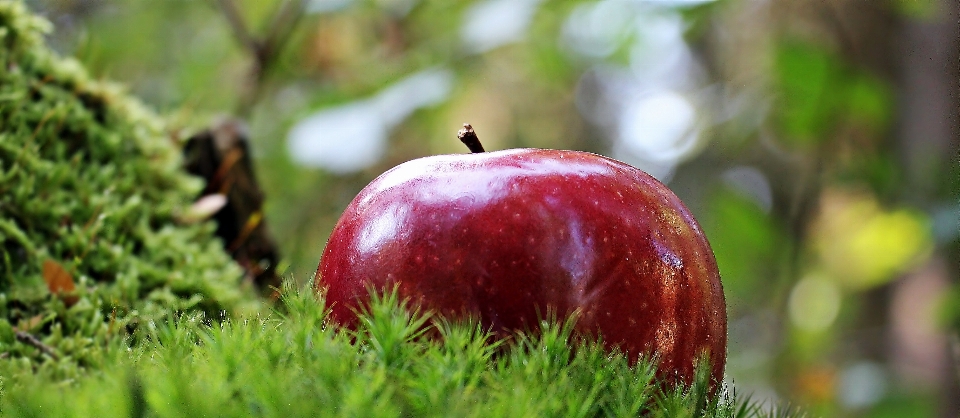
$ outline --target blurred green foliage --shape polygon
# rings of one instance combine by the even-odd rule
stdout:
[[[820,48],[798,42],[785,42],[780,44],[777,52],[775,73],[777,77],[780,104],[776,107],[779,113],[780,128],[786,139],[797,145],[815,145],[819,142],[829,140],[832,126],[841,109],[843,102],[841,66],[839,60]]]
[[[730,315],[734,317],[750,311],[759,304],[773,296],[781,273],[777,259],[783,256],[779,249],[784,247],[784,234],[771,218],[753,201],[739,193],[728,188],[719,188],[709,201],[709,205],[700,219],[702,226],[709,234],[711,244],[724,279],[724,291],[729,301]]]
[[[889,86],[868,73],[848,68],[843,59],[832,54],[824,48],[808,42],[789,40],[778,44],[775,70],[779,103],[776,107],[778,114],[779,128],[784,140],[796,145],[809,146],[828,141],[834,141],[838,124],[847,120],[865,129],[870,137],[883,136],[892,121],[893,97]]]

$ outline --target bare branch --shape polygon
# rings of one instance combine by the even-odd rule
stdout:
[[[262,44],[263,48],[263,54],[269,58],[278,53],[281,48],[286,42],[298,22],[303,15],[306,5],[306,0],[287,0],[281,5],[276,13],[275,13]]]
[[[242,16],[233,0],[217,0],[219,6],[230,26],[235,36],[243,47],[250,51],[254,56],[258,55],[261,48],[261,44],[250,32]]]
[[[239,42],[253,58],[249,72],[248,80],[250,84],[246,87],[238,105],[237,115],[245,118],[260,95],[266,74],[292,33],[297,23],[303,15],[306,5],[306,0],[287,0],[282,3],[274,14],[265,37],[258,38],[251,34],[236,5],[234,0],[217,0],[224,15]]]
[[[15,333],[15,338],[22,343],[35,347],[43,353],[55,360],[59,360],[59,356],[52,347],[45,344],[32,334],[18,330]]]

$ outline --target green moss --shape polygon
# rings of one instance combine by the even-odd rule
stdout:
[[[223,250],[211,223],[183,224],[176,221],[202,187],[202,181],[182,172],[179,147],[160,119],[116,85],[91,79],[76,61],[54,55],[42,41],[51,24],[29,13],[21,2],[0,1],[0,215],[0,354],[39,367],[58,368],[66,372],[98,362],[98,349],[143,324],[176,313],[203,311],[214,317],[235,309],[251,296],[240,287],[241,270]],[[44,263],[60,265],[76,285],[76,299],[53,294],[44,277]],[[30,333],[52,348],[59,361],[39,361],[51,358],[35,346],[11,337],[13,330]]]
[[[100,371],[66,385],[57,386],[43,376],[9,386],[0,400],[0,415],[57,417],[86,416],[179,417],[183,416],[356,417],[678,417],[699,418],[804,417],[801,411],[783,407],[763,411],[760,405],[723,387],[718,396],[708,397],[709,366],[701,368],[691,387],[669,388],[656,383],[653,363],[643,359],[631,366],[623,354],[607,352],[601,344],[571,337],[572,323],[543,322],[538,335],[516,334],[510,341],[496,340],[475,323],[432,320],[422,313],[410,312],[394,293],[376,299],[355,332],[331,327],[313,291],[287,291],[282,295],[282,312],[210,325],[197,316],[182,316],[178,321],[159,323],[149,329],[147,342],[126,350],[107,350],[109,359]],[[0,363],[0,376],[8,373],[9,366]]]

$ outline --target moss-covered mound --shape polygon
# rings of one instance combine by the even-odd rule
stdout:
[[[570,345],[573,321],[545,323],[538,335],[518,334],[511,344],[496,340],[474,322],[431,322],[425,314],[411,312],[393,292],[372,298],[371,308],[353,333],[322,325],[328,316],[310,288],[299,292],[290,289],[281,297],[283,315],[270,314],[244,321],[229,320],[211,327],[189,316],[159,325],[148,344],[141,344],[104,365],[101,372],[82,377],[73,384],[52,389],[52,383],[41,376],[7,388],[0,396],[0,416],[23,417],[205,417],[353,417],[716,417],[721,418],[800,417],[785,408],[775,413],[759,413],[757,404],[724,390],[719,397],[707,398],[709,368],[701,368],[692,387],[674,389],[656,384],[654,365],[644,358],[631,367],[623,354],[608,354],[601,344],[580,341]],[[443,339],[424,338],[425,334],[443,335]]]
[[[20,2],[0,1],[0,220],[0,356],[35,365],[42,359],[62,359],[58,363],[82,364],[96,360],[93,348],[171,313],[200,310],[216,315],[235,308],[251,293],[240,290],[241,270],[223,250],[210,223],[185,224],[183,215],[202,186],[202,180],[186,175],[180,168],[180,150],[160,119],[113,85],[91,79],[76,61],[59,57],[45,47],[42,36],[50,24],[30,14]]]

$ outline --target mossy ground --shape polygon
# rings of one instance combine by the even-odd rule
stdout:
[[[178,313],[204,311],[211,315],[232,310],[254,297],[240,286],[242,271],[223,250],[211,224],[179,221],[202,186],[202,180],[186,175],[180,166],[180,148],[161,120],[115,85],[91,79],[76,61],[59,57],[43,44],[43,34],[50,29],[47,22],[28,13],[22,3],[0,0],[0,227],[0,356],[34,367],[59,368],[65,377],[100,361],[97,348],[138,328],[142,324]],[[47,353],[25,339],[31,335],[50,348]]]
[[[500,417],[592,417],[596,416],[701,417],[785,417],[801,415],[788,407],[762,413],[757,405],[723,387],[718,397],[707,397],[707,368],[690,388],[662,388],[655,381],[653,364],[643,360],[632,367],[620,353],[609,353],[598,343],[570,340],[571,323],[543,322],[538,335],[518,334],[509,342],[497,341],[473,322],[452,323],[407,310],[393,293],[377,299],[355,332],[330,327],[321,303],[311,290],[287,290],[276,313],[212,323],[199,314],[183,316],[176,321],[151,323],[143,341],[131,347],[116,343],[104,351],[104,368],[74,382],[60,384],[44,375],[5,383],[0,405],[4,414],[15,416],[229,416]]]

